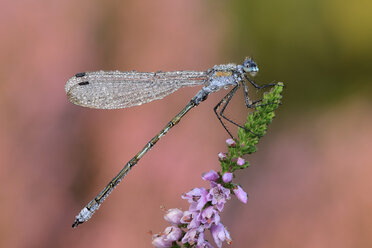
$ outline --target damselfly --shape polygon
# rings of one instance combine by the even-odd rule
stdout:
[[[214,111],[225,129],[232,136],[222,121],[222,118],[238,126],[239,125],[225,117],[223,113],[226,107],[237,90],[242,86],[244,94],[246,107],[254,108],[258,101],[253,102],[249,99],[247,82],[258,88],[264,88],[275,84],[269,84],[261,86],[257,85],[249,76],[254,76],[259,70],[255,62],[250,58],[246,58],[242,65],[230,64],[216,65],[212,68],[206,71],[188,71],[156,72],[152,73],[131,71],[130,72],[110,71],[103,71],[79,73],[67,81],[65,90],[69,100],[73,103],[81,106],[100,109],[113,109],[126,108],[161,99],[181,88],[187,86],[194,86],[205,85],[177,115],[134,156],[94,199],[87,204],[76,217],[72,227],[76,227],[80,224],[86,222],[94,213],[98,209],[102,203],[130,170],[157,142],[157,141],[179,122],[182,117],[191,109],[205,100],[210,93],[218,91],[223,88],[233,87],[225,97],[215,106]],[[223,105],[220,111],[217,110]]]

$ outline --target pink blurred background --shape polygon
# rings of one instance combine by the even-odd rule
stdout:
[[[258,152],[246,158],[253,166],[238,173],[236,179],[250,195],[247,206],[234,199],[227,206],[221,218],[233,237],[232,247],[372,247],[372,181],[372,144],[371,77],[369,72],[372,59],[371,3],[365,1],[355,4],[345,1],[303,1],[299,3],[287,0],[258,2],[237,0],[231,1],[162,0],[120,1],[40,1],[10,1],[0,0],[0,178],[1,184],[0,247],[151,247],[151,232],[161,232],[166,226],[160,206],[187,208],[187,203],[179,196],[194,187],[207,186],[199,176],[204,172],[218,168],[217,153],[226,150],[224,141],[228,136],[215,117],[212,108],[226,92],[219,92],[191,112],[141,160],[90,221],[75,229],[70,228],[75,215],[94,197],[131,157],[177,113],[183,108],[198,89],[193,88],[183,89],[162,100],[124,110],[101,111],[78,107],[68,102],[64,90],[65,81],[78,72],[100,70],[135,70],[139,71],[176,70],[205,70],[216,64],[232,62],[241,63],[245,56],[254,56],[261,69],[256,82],[284,81],[286,85],[283,102],[268,133],[260,142]],[[242,123],[247,115],[242,100],[237,97],[228,110],[228,115]]]

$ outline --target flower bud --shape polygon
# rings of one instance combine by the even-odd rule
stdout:
[[[212,181],[216,181],[219,177],[218,173],[213,170],[210,171],[202,174],[202,178],[203,180]]]
[[[245,160],[242,158],[240,156],[237,160],[237,165],[242,166],[245,164]]]
[[[226,144],[230,147],[235,147],[236,143],[233,139],[229,138],[231,139],[227,139],[226,142]]]
[[[165,236],[161,235],[154,235],[153,237],[152,244],[154,247],[159,248],[168,248],[172,246],[172,241],[166,239]]]
[[[238,186],[234,187],[233,191],[236,196],[241,202],[246,203],[247,203],[248,198],[247,194],[241,187],[237,185]]]
[[[172,241],[176,241],[180,239],[182,235],[182,231],[181,229],[177,227],[171,226],[172,227],[167,227],[164,232],[164,233],[166,236],[166,238],[165,239],[174,242]]]
[[[223,182],[228,183],[232,181],[233,175],[232,173],[228,172],[227,172],[223,174],[222,178]]]
[[[178,225],[182,223],[180,221],[183,216],[183,211],[179,209],[175,208],[173,209],[169,209],[165,215],[164,214],[164,219],[169,222],[169,223],[173,225]]]
[[[221,162],[222,161],[226,160],[226,154],[221,152],[218,154],[218,157]]]

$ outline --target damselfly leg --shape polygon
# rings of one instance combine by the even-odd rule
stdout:
[[[235,138],[233,136],[224,123],[221,118],[221,117],[227,121],[238,127],[243,129],[257,136],[259,136],[257,134],[241,125],[240,125],[224,115],[224,112],[226,108],[235,94],[238,89],[240,88],[240,84],[238,84],[226,95],[221,100],[214,108],[214,111],[217,117],[224,128],[230,136],[231,138]],[[220,111],[219,112],[217,111],[222,104],[222,107]]]
[[[257,136],[260,136],[251,130],[235,122],[229,118],[224,115],[225,111],[226,108],[237,91],[240,87],[240,84],[238,84],[226,95],[221,100],[214,108],[214,111],[218,119],[231,138],[234,138],[230,131],[228,129],[225,124],[222,120],[222,118],[227,121],[240,128]],[[248,87],[246,83],[244,82],[240,82],[243,86],[244,97],[245,99],[245,104],[247,108],[254,109],[259,106],[263,106],[265,105],[272,104],[274,103],[269,103],[265,104],[257,105],[257,103],[262,102],[262,99],[257,100],[252,102],[249,97],[248,94]],[[276,85],[275,83],[263,85],[261,86],[257,84],[251,79],[247,76],[245,76],[246,78],[255,88],[260,89]],[[222,104],[222,107],[220,111],[217,110],[221,107]]]
[[[252,102],[249,101],[248,90],[248,86],[245,84],[243,84],[243,88],[245,100],[245,105],[246,103],[247,108],[255,109],[255,108],[272,104],[279,104],[275,102],[272,102],[264,104],[256,104],[262,102],[262,99]],[[251,79],[247,76],[245,74],[245,77],[249,83],[250,82],[256,89],[262,89],[267,87],[271,87],[277,85],[277,83],[273,83],[267,84],[261,86],[257,84]]]

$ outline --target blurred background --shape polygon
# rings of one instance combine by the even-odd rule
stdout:
[[[253,56],[261,69],[255,81],[261,84],[282,81],[286,85],[283,102],[267,134],[260,142],[258,152],[247,157],[252,167],[237,173],[236,180],[250,195],[246,206],[233,198],[226,207],[221,219],[233,237],[232,247],[372,247],[372,157],[371,65],[372,61],[372,2],[365,0],[350,1],[342,0],[284,0],[280,1],[206,0],[118,0],[12,1],[0,0],[0,203],[0,247],[151,247],[151,232],[161,232],[166,226],[160,206],[186,208],[188,203],[179,196],[195,187],[208,186],[199,176],[204,172],[219,168],[217,153],[226,151],[225,140],[228,136],[213,113],[213,107],[227,91],[217,93],[191,112],[141,160],[90,221],[76,229],[70,228],[75,216],[139,150],[176,114],[187,104],[199,88],[184,88],[162,100],[129,109],[105,111],[82,108],[69,103],[64,92],[64,83],[77,72],[107,70],[165,71],[170,70],[205,70],[216,64],[241,63],[246,56]],[[240,93],[226,111],[228,116],[240,123],[244,123],[247,113]]]

